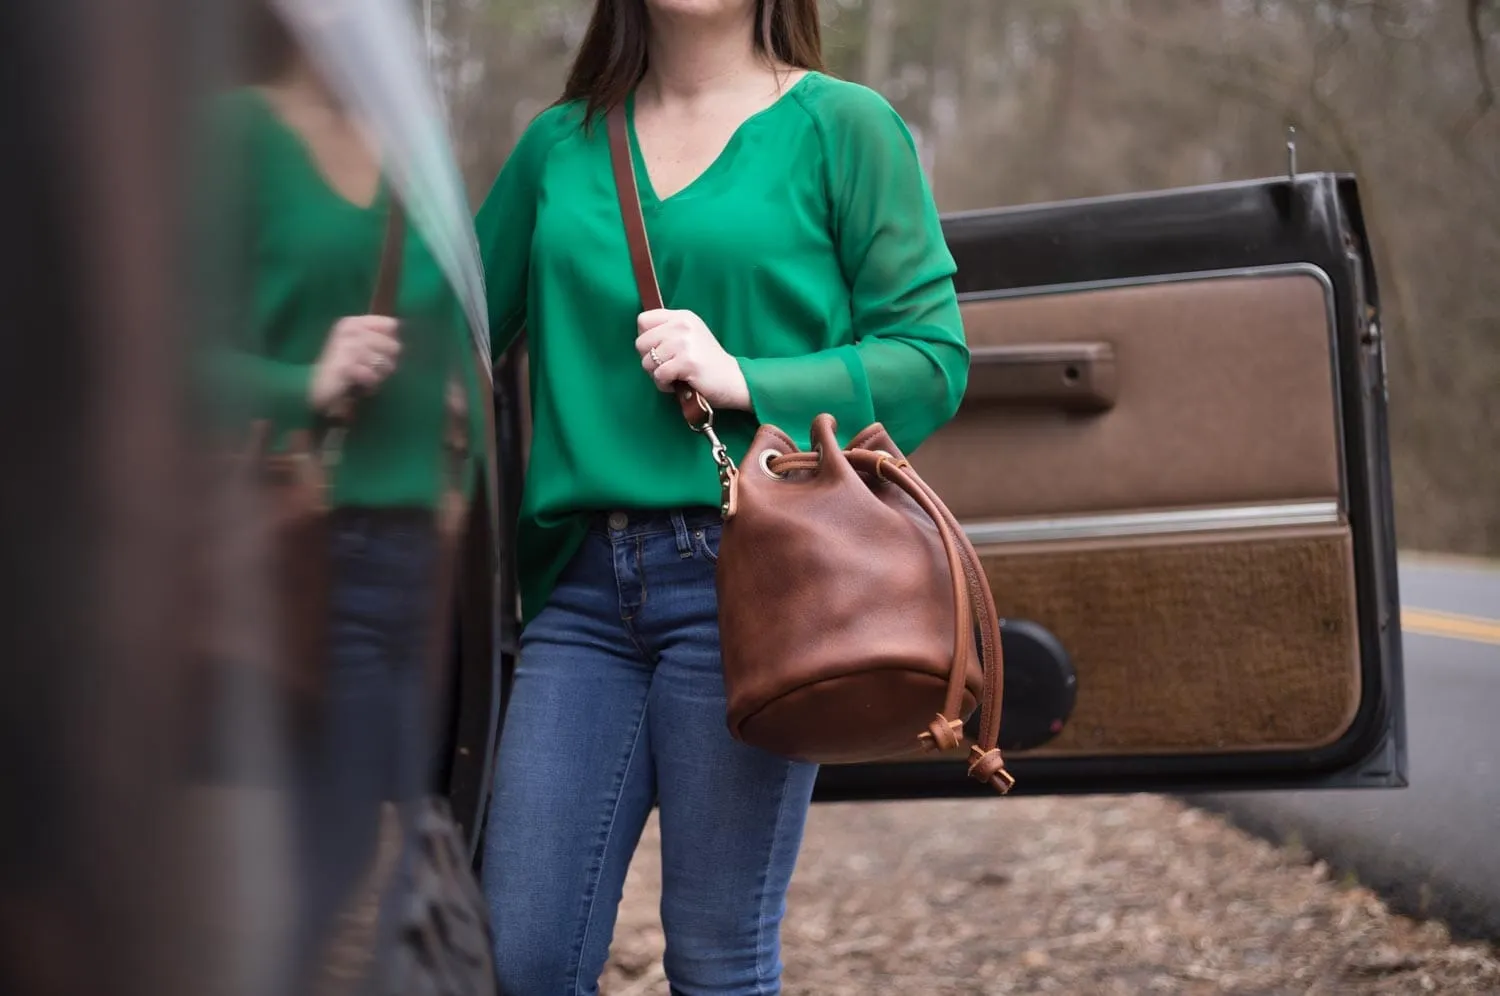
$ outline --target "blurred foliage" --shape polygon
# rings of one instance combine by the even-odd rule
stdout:
[[[1493,63],[1500,63],[1500,0],[824,0],[825,43],[832,72],[873,85],[894,102],[916,134],[941,207],[950,210],[1116,193],[1277,174],[1286,171],[1285,128],[1298,127],[1300,169],[1354,170],[1360,178],[1368,221],[1377,244],[1388,335],[1399,526],[1406,547],[1500,554],[1500,108],[1495,108]],[[479,199],[528,119],[554,99],[591,7],[589,0],[427,0],[433,13],[436,64],[447,94],[470,192]]]

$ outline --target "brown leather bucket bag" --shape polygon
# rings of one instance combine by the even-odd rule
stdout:
[[[962,745],[964,721],[981,707],[980,742],[970,749],[969,775],[1003,793],[1014,784],[997,747],[1003,674],[999,625],[986,577],[961,527],[877,422],[841,447],[832,415],[819,415],[811,426],[812,452],[801,452],[787,435],[773,426],[762,425],[738,468],[715,433],[713,408],[690,387],[679,385],[678,399],[687,423],[711,443],[722,486],[724,523],[716,579],[729,728],[737,739],[783,756],[822,763],[857,763],[893,759],[922,750],[952,750]],[[619,201],[642,305],[648,310],[664,307],[645,231],[623,108],[608,116],[609,143]]]

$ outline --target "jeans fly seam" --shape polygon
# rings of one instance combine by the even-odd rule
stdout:
[[[635,541],[636,573],[639,580],[639,598],[635,612],[624,618],[626,632],[636,650],[640,652],[644,659],[654,666],[660,662],[659,654],[640,633],[635,624],[641,610],[645,607],[648,600],[648,589],[645,548],[646,536],[637,536]]]
[[[646,642],[639,633],[634,624],[634,619],[627,619],[622,621],[626,634],[632,645],[642,656],[647,662],[654,666],[660,663],[660,657]]]
[[[635,617],[644,601],[644,581],[642,574],[641,540],[637,537],[623,536],[610,538],[610,554],[616,586],[616,597],[619,616],[622,621],[628,622]],[[622,552],[620,548],[622,543],[630,543],[634,548],[634,557],[635,579],[630,578],[628,571],[622,569]],[[640,596],[633,600],[627,598],[627,588],[630,583],[636,584],[640,591]]]
[[[637,536],[635,543],[636,571],[640,586],[639,599],[637,605],[638,610],[646,605],[648,598],[648,589],[645,568],[645,558],[644,551],[645,541],[644,537]]]

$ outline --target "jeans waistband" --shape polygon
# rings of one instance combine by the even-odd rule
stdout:
[[[591,516],[590,527],[592,531],[615,537],[661,534],[681,534],[723,524],[719,509],[705,506],[668,510],[650,509],[638,510],[624,509],[596,513]]]
[[[339,507],[330,510],[329,523],[333,535],[341,537],[360,537],[364,542],[376,538],[400,542],[404,538],[424,543],[436,534],[438,526],[434,510],[421,508],[391,508]]]

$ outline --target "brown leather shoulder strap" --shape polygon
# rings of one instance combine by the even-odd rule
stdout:
[[[390,195],[384,238],[369,310],[371,315],[396,316],[406,237],[406,212],[398,195],[393,191]],[[443,445],[448,458],[446,487],[453,492],[469,454],[469,401],[459,369],[460,358],[452,364],[444,387],[445,421]],[[481,374],[476,378],[479,388],[477,401],[485,415],[481,472],[492,536],[498,535],[498,484],[496,476],[498,464],[494,443],[492,391],[488,379]],[[353,399],[347,399],[342,418],[346,423],[353,413]],[[474,354],[477,365],[489,362],[476,348]]]
[[[405,212],[399,199],[393,192],[390,196],[384,238],[369,313],[373,315],[395,316],[404,255],[405,231]]]
[[[625,107],[621,103],[607,113],[607,127],[613,175],[637,288],[643,310],[654,310],[666,307],[655,272],[640,201],[638,184],[629,139]],[[711,410],[705,401],[685,383],[678,383],[676,394],[683,416],[690,426],[699,427]]]
[[[406,227],[404,210],[397,195],[392,191],[388,198],[389,203],[382,245],[369,307],[369,314],[395,317],[403,263]],[[362,395],[356,390],[333,404],[321,420],[317,433],[327,446],[329,432],[336,428],[347,428],[353,417],[356,403]],[[341,445],[342,439],[336,438],[332,440],[334,446]]]
[[[639,188],[629,141],[625,107],[621,103],[607,113],[607,124],[610,152],[615,185],[638,291],[644,310],[653,310],[665,307],[655,272],[639,197]]]

